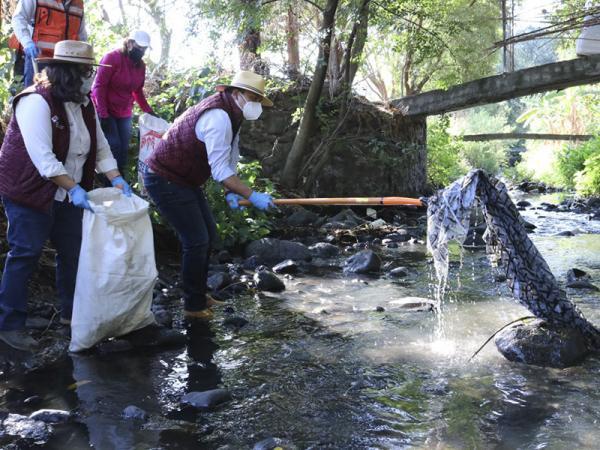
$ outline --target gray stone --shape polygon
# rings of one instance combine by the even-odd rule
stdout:
[[[587,348],[585,339],[578,330],[572,329],[553,327],[538,319],[529,323],[517,323],[503,330],[496,336],[494,341],[501,354],[510,361],[528,364],[561,368],[572,366],[582,361],[589,352]]]
[[[68,411],[53,409],[41,409],[30,414],[29,418],[33,420],[41,421],[45,423],[63,423],[68,422],[71,418],[71,413]]]
[[[200,409],[209,409],[227,401],[231,400],[231,393],[225,389],[214,389],[212,390],[204,391],[200,392],[196,391],[185,394],[182,398],[182,403],[187,404]]]
[[[392,300],[387,305],[404,310],[414,312],[429,311],[433,311],[436,306],[436,302],[430,299],[417,297],[406,297],[398,299]]]
[[[154,312],[155,321],[159,326],[164,327],[171,328],[173,323],[173,317],[171,313],[167,310],[163,309],[159,309]]]
[[[39,444],[45,443],[50,437],[51,428],[47,424],[42,421],[30,419],[29,417],[16,414],[8,414],[2,421],[2,427],[0,427],[0,437],[5,436],[17,436],[24,439],[32,440]]]
[[[319,220],[319,216],[315,213],[300,207],[297,207],[291,215],[286,218],[286,223],[291,226],[306,226],[315,224]]]
[[[568,288],[585,289],[595,290],[593,291],[598,291],[599,289],[589,281],[587,280],[575,280],[566,284],[567,289]]]
[[[149,417],[148,413],[144,410],[134,405],[130,405],[123,409],[122,417],[126,419],[139,420],[145,421]]]
[[[379,256],[370,250],[364,250],[352,256],[345,261],[343,269],[345,273],[366,273],[379,271],[381,264]]]
[[[228,272],[216,272],[209,276],[207,280],[207,286],[210,290],[214,291],[218,291],[224,288],[231,283],[231,278]]]
[[[340,251],[338,247],[332,244],[325,242],[322,242],[311,245],[309,248],[309,250],[314,257],[325,258],[330,258],[335,257],[339,255]]]
[[[387,276],[394,278],[401,278],[405,277],[409,275],[408,269],[404,267],[396,267],[388,272]]]
[[[591,277],[588,273],[580,269],[574,268],[568,270],[566,277],[567,278],[567,282],[571,282],[579,280],[586,280],[590,281]]]
[[[262,238],[247,245],[245,252],[247,258],[254,254],[261,263],[277,263],[286,259],[291,259],[299,261],[309,261],[311,258],[311,254],[308,248],[303,244],[296,242],[271,238]]]
[[[288,259],[284,261],[283,261],[272,268],[273,272],[277,273],[292,274],[297,272],[298,270],[298,266],[295,261],[291,260],[292,259]]]
[[[257,289],[262,290],[260,291],[279,292],[285,290],[285,284],[273,273],[267,270],[259,270],[254,274],[253,279],[256,285]]]
[[[269,437],[257,443],[253,446],[253,450],[273,450],[279,448],[287,450],[296,450],[297,448],[295,445],[288,441],[280,438],[273,437]]]

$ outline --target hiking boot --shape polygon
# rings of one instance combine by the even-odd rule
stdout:
[[[206,302],[207,308],[210,308],[214,306],[221,306],[226,304],[226,302],[221,301],[217,300],[213,297],[207,294],[206,295]]]
[[[197,311],[190,311],[184,310],[184,315],[187,320],[196,320],[209,321],[213,318],[214,314],[212,310],[208,308],[207,308]]]
[[[38,342],[34,339],[24,330],[0,330],[0,340],[11,347],[15,349],[23,351],[32,352],[38,347]]]

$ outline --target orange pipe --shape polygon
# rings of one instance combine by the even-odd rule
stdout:
[[[398,206],[403,205],[424,206],[419,199],[402,197],[345,197],[343,198],[298,198],[274,199],[275,205],[330,205],[381,206]],[[242,200],[238,203],[243,206],[248,206],[252,204],[247,200]]]

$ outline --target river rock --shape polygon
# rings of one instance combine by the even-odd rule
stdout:
[[[271,450],[278,449],[295,450],[298,448],[290,442],[286,440],[274,437],[269,437],[257,443],[253,446],[253,450]]]
[[[530,202],[525,200],[521,200],[516,203],[516,206],[524,208],[527,207],[531,206],[531,204]]]
[[[345,273],[366,273],[379,271],[381,264],[381,260],[378,255],[371,250],[364,250],[352,256],[345,261],[343,269]]]
[[[8,414],[2,421],[2,425],[0,428],[0,438],[6,436],[13,436],[34,441],[38,444],[43,444],[49,439],[51,431],[51,427],[42,421],[29,418],[29,417],[17,414]]]
[[[523,219],[521,219],[521,222],[523,226],[524,226],[526,230],[531,231],[535,230],[537,227],[537,226]]]
[[[315,213],[301,207],[296,207],[294,211],[291,215],[286,218],[286,222],[289,226],[293,226],[298,227],[312,225],[319,220],[319,216]]]
[[[404,297],[404,298],[392,300],[387,304],[394,307],[417,312],[424,311],[433,311],[436,306],[436,302],[430,299],[417,297]]]
[[[283,261],[272,268],[273,272],[277,273],[292,274],[296,273],[298,270],[298,266],[295,261],[291,260],[292,259],[288,259],[284,261]]]
[[[567,283],[566,286],[567,288],[584,289],[588,289],[596,291],[600,290],[599,289],[589,281],[584,279],[580,280],[575,280]]]
[[[225,326],[230,327],[235,329],[239,329],[246,325],[248,322],[248,320],[240,316],[232,316],[225,318],[223,321],[223,326]]]
[[[539,319],[528,323],[516,323],[498,333],[494,340],[496,346],[502,355],[510,361],[528,364],[561,368],[572,366],[582,361],[588,353],[585,340],[579,331],[572,329],[552,327]]]
[[[384,236],[382,241],[385,245],[385,240],[389,240],[393,242],[407,242],[409,241],[411,237],[407,230],[403,229],[401,229],[393,233],[390,233]]]
[[[264,291],[275,292],[280,292],[285,290],[285,285],[275,274],[268,270],[259,270],[254,274],[253,279],[256,285],[257,289]]]
[[[574,268],[570,269],[569,269],[566,275],[567,282],[570,282],[582,280],[586,280],[590,281],[591,277],[588,273],[580,269]]]
[[[145,421],[149,417],[148,413],[144,410],[134,405],[130,405],[123,409],[122,416],[124,419],[139,420]]]
[[[71,412],[67,411],[55,409],[41,409],[34,412],[29,415],[29,418],[33,420],[41,421],[45,423],[63,423],[68,422],[71,418]]]
[[[163,309],[157,309],[157,310],[152,313],[154,313],[154,317],[157,324],[162,327],[171,328],[173,323],[173,317],[169,310]]]
[[[228,272],[217,272],[210,275],[207,279],[207,286],[210,290],[214,291],[218,291],[224,288],[231,283],[231,277]]]
[[[561,236],[572,237],[576,235],[571,231],[567,230],[566,230],[564,231],[562,231],[555,234],[555,236]]]
[[[404,267],[397,267],[390,270],[387,274],[387,276],[393,278],[403,278],[409,275],[408,269]]]
[[[182,397],[182,403],[187,404],[200,409],[209,409],[227,401],[231,400],[231,393],[225,389],[212,389],[214,390],[203,391],[201,392],[197,391],[189,392]]]
[[[308,261],[312,258],[309,250],[304,244],[286,240],[280,240],[272,238],[262,238],[247,245],[245,251],[247,257],[255,255],[260,262],[265,264],[272,263],[278,263],[286,259],[291,259],[299,261]]]
[[[340,251],[338,247],[332,244],[325,242],[320,242],[310,246],[309,249],[313,257],[326,258],[330,258],[335,257],[339,255]]]
[[[261,263],[257,255],[251,255],[245,259],[242,265],[243,269],[248,270],[254,271],[257,267],[261,265]]]
[[[365,220],[361,218],[355,213],[350,209],[345,209],[340,212],[330,219],[328,222],[335,223],[340,223],[344,224],[346,228],[352,228],[362,224],[366,222]]]

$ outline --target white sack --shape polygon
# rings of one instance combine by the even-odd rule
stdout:
[[[76,352],[89,348],[106,338],[118,336],[155,323],[151,308],[153,289],[157,274],[154,255],[153,237],[147,202],[134,194],[130,197],[123,196],[117,188],[101,188],[89,192],[89,202],[95,213],[85,210],[83,218],[82,241],[77,275],[72,318],[70,351]]]
[[[145,162],[152,152],[156,145],[170,126],[169,122],[147,113],[145,113],[140,116],[139,121],[140,145],[138,159],[138,179],[141,192],[145,195],[145,191],[143,188],[143,180],[142,175],[146,166]]]

